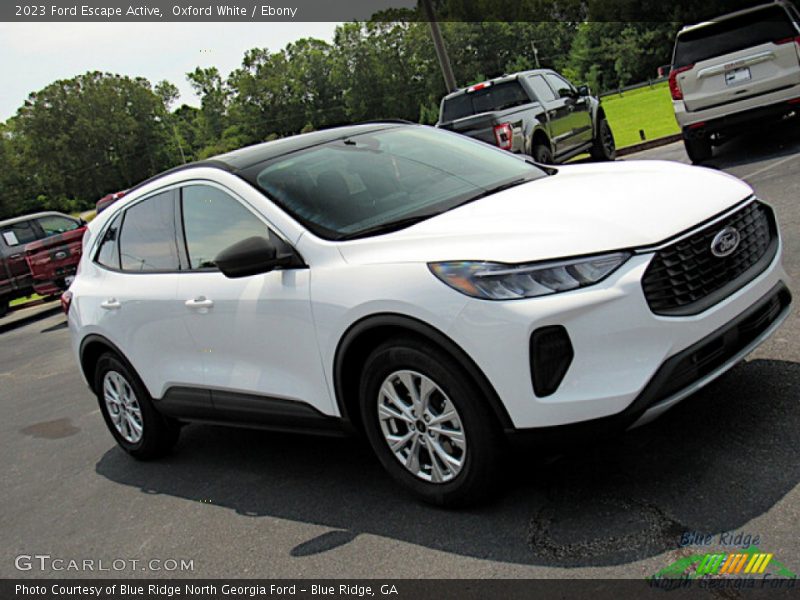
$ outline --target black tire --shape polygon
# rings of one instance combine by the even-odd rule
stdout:
[[[423,501],[442,506],[463,506],[485,500],[496,488],[497,469],[504,446],[500,428],[484,397],[480,393],[472,379],[451,356],[429,343],[412,338],[396,338],[383,343],[372,352],[364,364],[360,388],[360,407],[366,436],[378,458],[390,475]],[[460,469],[451,479],[436,483],[424,479],[408,470],[391,450],[384,435],[378,413],[380,389],[390,376],[404,370],[411,371],[432,381],[454,406],[462,428],[464,446]],[[447,439],[432,432],[432,420],[429,431],[417,425],[418,436],[423,439],[417,447],[424,449],[417,453],[420,464],[430,464],[428,472],[433,473],[434,452],[429,451],[433,444],[459,452]],[[435,392],[429,396],[429,406],[447,406],[442,403],[444,397]],[[416,423],[421,424],[423,415],[416,414]],[[438,464],[447,464],[440,460]]]
[[[160,414],[153,405],[152,399],[137,374],[114,353],[104,353],[98,360],[95,371],[94,386],[102,414],[109,430],[122,449],[135,458],[142,460],[148,460],[158,458],[169,453],[178,440],[180,428],[175,421]],[[141,434],[139,440],[131,441],[126,439],[114,423],[104,396],[105,376],[110,373],[118,374],[133,393],[140,413]]]
[[[7,298],[4,298],[0,299],[0,318],[4,317],[7,313],[9,309],[9,299]]]
[[[699,164],[711,158],[713,154],[712,145],[708,137],[700,133],[695,134],[691,133],[683,133],[683,140],[688,157],[693,164]]]
[[[533,160],[541,164],[549,165],[554,163],[553,155],[550,146],[540,142],[534,144],[532,151],[532,156]]]
[[[590,153],[593,159],[597,161],[614,161],[616,158],[616,148],[613,133],[605,117],[601,117],[598,123],[597,132],[593,141],[593,145]]]

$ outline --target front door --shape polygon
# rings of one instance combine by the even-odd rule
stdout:
[[[223,419],[242,422],[274,421],[275,412],[287,410],[287,401],[302,402],[325,414],[332,414],[332,402],[327,391],[311,313],[309,289],[310,271],[306,268],[281,270],[235,279],[226,278],[214,265],[214,258],[229,245],[257,235],[277,242],[276,232],[240,198],[221,186],[208,183],[199,183],[181,188],[181,200],[184,234],[190,269],[179,276],[178,297],[184,302],[186,327],[196,344],[198,357],[202,359],[206,384],[211,390],[215,412]]]

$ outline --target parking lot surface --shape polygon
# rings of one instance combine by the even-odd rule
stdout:
[[[69,349],[65,318],[59,313],[3,330],[0,336],[0,484],[2,488],[0,568],[1,577],[350,577],[354,578],[497,577],[643,577],[659,571],[687,551],[677,546],[686,532],[759,535],[759,547],[800,573],[800,460],[800,321],[796,309],[782,328],[747,361],[652,424],[572,454],[550,457],[532,451],[513,456],[509,481],[496,503],[471,510],[445,511],[418,504],[391,481],[362,442],[194,425],[186,427],[174,455],[152,463],[135,462],[115,445],[104,424],[95,400],[80,378]],[[785,267],[796,283],[800,276],[800,132],[785,130],[767,136],[730,142],[709,165],[746,179],[776,210],[784,238]],[[93,560],[93,570],[17,569],[17,556],[37,554],[68,560]],[[688,161],[680,142],[625,158]],[[127,561],[124,570],[97,571],[116,560]],[[171,560],[191,562],[191,568],[173,572]]]

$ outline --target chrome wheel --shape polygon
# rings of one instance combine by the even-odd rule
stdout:
[[[428,482],[441,483],[450,481],[458,475],[465,463],[467,448],[465,433],[459,413],[444,391],[431,379],[415,371],[401,370],[390,374],[381,385],[378,395],[378,418],[383,436],[391,451],[400,463],[415,476]]]
[[[143,432],[143,425],[141,409],[135,394],[129,382],[119,373],[115,371],[108,371],[103,378],[103,396],[108,413],[116,429],[127,442],[134,444],[141,440]]]

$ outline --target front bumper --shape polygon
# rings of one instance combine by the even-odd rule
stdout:
[[[780,260],[781,246],[767,268],[746,285],[700,314],[680,317],[658,316],[649,309],[640,283],[653,254],[636,255],[608,280],[585,290],[528,300],[497,303],[478,300],[469,302],[448,333],[475,361],[492,384],[508,413],[513,429],[550,428],[617,417],[611,429],[625,430],[640,419],[650,419],[728,369],[768,336],[787,314],[790,296],[783,283],[786,279]],[[574,358],[556,392],[546,397],[536,397],[531,380],[528,347],[532,331],[550,325],[563,325],[568,332],[574,349]],[[756,327],[756,336],[717,337],[776,294],[782,289],[780,312],[769,317],[766,328]],[[704,370],[693,373],[686,365],[674,366],[685,355],[712,354],[721,338],[724,352]],[[672,386],[671,381],[679,381],[678,389]],[[676,368],[683,373],[678,379]],[[663,375],[668,368],[672,375]]]

